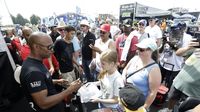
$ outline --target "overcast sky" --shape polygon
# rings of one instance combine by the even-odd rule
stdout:
[[[75,12],[76,6],[80,7],[82,13],[86,13],[90,15],[96,15],[100,13],[110,13],[115,15],[115,16],[119,15],[119,8],[120,4],[131,3],[138,2],[138,3],[166,10],[173,7],[180,7],[187,8],[191,10],[196,10],[200,11],[199,1],[197,0],[5,0],[11,14],[15,15],[18,13],[22,14],[24,17],[28,18],[33,14],[35,14],[41,17],[44,17],[52,15],[55,11],[56,14],[60,14],[68,12]],[[0,1],[4,1],[2,0],[0,0]]]

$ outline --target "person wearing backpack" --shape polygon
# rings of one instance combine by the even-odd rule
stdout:
[[[161,83],[161,75],[159,67],[152,58],[151,56],[153,52],[154,51],[158,48],[157,47],[156,41],[150,38],[145,38],[147,39],[144,39],[139,43],[135,45],[138,47],[138,55],[132,58],[124,69],[122,75],[125,80],[127,80],[128,83],[131,83],[142,91],[145,97],[144,109],[145,107],[147,111],[155,99],[159,87]]]

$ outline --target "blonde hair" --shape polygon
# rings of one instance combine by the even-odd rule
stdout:
[[[103,61],[107,62],[108,63],[112,63],[112,61],[115,65],[117,62],[117,52],[114,50],[109,49],[107,50],[102,52],[100,56],[100,60]],[[102,79],[107,72],[106,70],[102,70],[99,74],[98,79]]]

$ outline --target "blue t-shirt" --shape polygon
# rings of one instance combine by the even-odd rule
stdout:
[[[79,41],[77,37],[73,37],[72,41],[74,49],[75,52],[79,50],[80,50],[80,46]]]

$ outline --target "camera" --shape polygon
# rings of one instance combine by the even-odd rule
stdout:
[[[199,31],[199,26],[195,25],[189,25],[188,24],[186,33],[189,34],[194,37],[195,33]]]
[[[200,32],[198,31],[199,32],[195,32],[193,38],[194,36],[194,40],[192,41],[196,42],[199,42],[199,46],[193,46],[196,48],[200,48]]]
[[[180,22],[172,24],[169,35],[169,38],[167,42],[172,49],[175,50],[176,50],[181,47],[183,42],[182,41],[184,32],[186,28],[186,23],[184,22]]]

